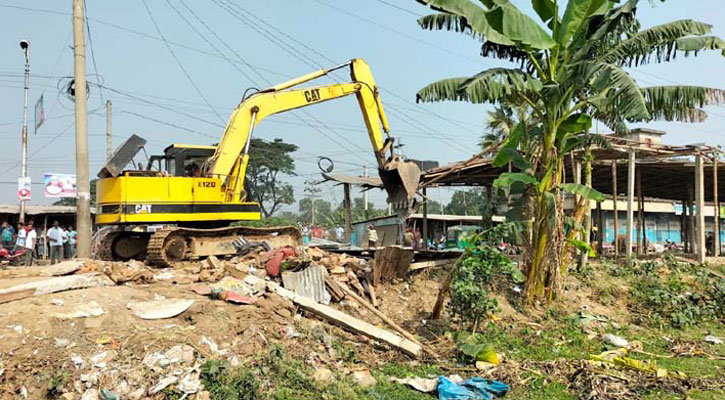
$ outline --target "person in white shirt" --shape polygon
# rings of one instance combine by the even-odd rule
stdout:
[[[25,247],[25,242],[27,231],[26,233],[25,227],[23,222],[19,222],[18,225],[18,230],[14,251],[16,251]]]
[[[26,231],[26,236],[24,245],[26,250],[25,257],[25,262],[26,266],[32,266],[33,256],[34,250],[37,239],[37,234],[33,227],[33,223],[34,222],[30,221],[27,226]]]
[[[63,251],[64,233],[63,229],[59,227],[58,221],[54,221],[51,228],[47,232],[47,238],[49,243],[50,249],[50,253],[51,265],[56,263],[63,259]]]
[[[340,243],[342,243],[344,232],[345,232],[343,228],[338,224],[336,228],[335,229],[335,233],[336,241]]]

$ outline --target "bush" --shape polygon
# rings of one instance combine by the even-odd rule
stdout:
[[[200,378],[205,388],[209,393],[211,399],[218,400],[255,400],[259,397],[259,384],[255,376],[250,371],[239,368],[230,368],[228,362],[223,360],[210,360],[202,365],[200,373]]]
[[[499,310],[497,299],[489,297],[489,289],[503,274],[509,274],[514,280],[519,281],[523,280],[521,273],[511,261],[496,248],[488,245],[482,245],[474,251],[464,254],[456,267],[451,285],[451,299],[450,306],[452,313],[460,318],[462,324],[466,324],[475,332],[479,324],[486,316]]]

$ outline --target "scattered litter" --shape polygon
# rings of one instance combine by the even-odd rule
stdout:
[[[107,350],[96,354],[88,360],[94,365],[99,368],[104,368],[108,362],[112,361],[117,355],[116,351],[112,350]]]
[[[160,319],[171,318],[180,314],[188,309],[194,302],[194,300],[184,299],[162,299],[164,300],[159,300],[139,302],[130,302],[127,306],[133,313],[143,319]]]
[[[723,344],[723,339],[720,338],[712,335],[708,335],[704,338],[705,342],[713,344]]]
[[[602,336],[602,340],[606,343],[610,344],[617,347],[627,347],[629,346],[629,342],[625,339],[619,336],[611,334],[606,334]]]
[[[55,298],[51,300],[51,304],[58,306],[62,306],[64,303],[65,302],[61,299]]]
[[[331,299],[331,295],[326,289],[325,279],[327,275],[326,268],[319,266],[311,266],[299,272],[282,272],[282,278],[284,287],[299,295],[314,299],[316,301],[323,304],[329,304]]]
[[[394,382],[409,386],[414,389],[421,392],[428,393],[434,392],[436,390],[438,383],[438,378],[420,378],[422,377],[404,378],[390,377],[389,379]],[[450,376],[449,379],[453,379]]]
[[[23,332],[23,327],[21,325],[17,325],[13,327],[13,330],[17,333],[22,334]]]
[[[493,381],[478,377],[471,378],[460,383],[456,383],[441,375],[438,379],[437,391],[439,400],[487,400],[496,397],[503,397],[508,391],[508,385],[498,381]]]
[[[101,396],[101,400],[120,400],[120,396],[119,394],[105,388],[101,390],[100,394]]]
[[[95,389],[89,389],[84,392],[84,393],[81,399],[82,400],[98,400],[99,396],[98,391]]]
[[[76,368],[80,368],[83,365],[84,361],[82,357],[75,355],[70,357],[71,362],[73,363]]]
[[[185,376],[176,384],[176,388],[186,394],[191,394],[195,393],[200,390],[201,390],[202,386],[201,381],[200,383],[198,372],[193,374],[189,374]]]
[[[150,388],[149,387],[148,393],[149,395],[153,395],[161,391],[167,387],[177,382],[179,377],[171,375],[161,379],[157,384]]]
[[[55,313],[50,316],[60,319],[70,319],[90,317],[96,317],[104,314],[105,312],[101,306],[95,301],[91,301],[89,302],[80,304],[74,307],[72,311],[63,313]]]
[[[292,325],[288,325],[286,326],[285,327],[285,333],[284,340],[300,337],[301,335]]]
[[[372,375],[370,371],[366,369],[367,370],[360,370],[352,372],[352,380],[362,387],[369,387],[373,386],[377,383],[375,378]]]
[[[204,335],[200,341],[201,345],[202,344],[208,345],[212,353],[216,355],[224,355],[229,351],[227,350],[219,350],[218,345],[211,339],[205,336]]]
[[[20,394],[23,399],[27,399],[28,395],[28,391],[26,387],[24,386],[23,385],[20,391]]]
[[[154,281],[171,280],[175,278],[174,274],[170,272],[164,271],[153,276]]]
[[[70,340],[63,338],[55,338],[55,347],[64,348],[70,345],[71,344]]]

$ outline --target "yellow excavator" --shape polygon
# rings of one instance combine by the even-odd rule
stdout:
[[[134,134],[115,151],[111,159],[98,174],[96,224],[103,227],[95,245],[96,255],[105,260],[146,259],[158,266],[172,266],[177,262],[212,256],[234,255],[251,244],[264,242],[273,247],[289,244],[299,245],[302,237],[295,227],[258,228],[235,226],[234,222],[262,219],[259,204],[248,200],[244,185],[249,156],[249,145],[255,127],[268,116],[351,95],[356,95],[378,166],[379,174],[393,208],[401,217],[415,209],[420,170],[416,164],[404,161],[394,153],[388,125],[377,87],[367,63],[361,59],[355,59],[329,69],[322,69],[257,92],[243,99],[231,115],[220,141],[216,146],[173,144],[165,149],[164,154],[149,157],[147,165],[124,169],[143,148],[146,141]],[[305,88],[295,87],[343,68],[350,68],[350,82]]]

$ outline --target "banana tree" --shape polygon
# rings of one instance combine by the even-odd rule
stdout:
[[[481,41],[481,56],[513,62],[511,67],[487,68],[473,76],[449,78],[427,85],[417,93],[418,102],[463,101],[474,103],[528,105],[539,124],[534,128],[520,126],[510,134],[496,157],[498,163],[513,163],[520,171],[502,175],[495,184],[500,187],[513,185],[526,188],[532,196],[530,213],[526,214],[529,231],[524,260],[527,278],[525,292],[527,303],[551,302],[558,294],[570,260],[571,247],[579,244],[572,229],[564,230],[563,192],[573,192],[587,203],[579,205],[571,223],[579,223],[590,198],[602,198],[600,194],[580,185],[568,184],[563,181],[565,155],[579,146],[596,118],[617,133],[626,133],[628,123],[656,120],[702,122],[707,116],[701,107],[725,101],[725,91],[713,88],[675,85],[671,86],[642,87],[625,69],[651,63],[671,62],[678,55],[687,56],[708,50],[723,50],[725,43],[711,33],[712,26],[685,18],[642,30],[637,18],[638,0],[530,0],[536,16],[529,16],[508,0],[416,0],[437,12],[417,20],[423,29],[457,31]]]

